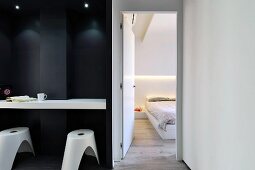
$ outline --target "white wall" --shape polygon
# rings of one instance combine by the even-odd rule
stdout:
[[[178,13],[178,62],[180,66],[178,68],[177,75],[179,74],[177,81],[177,86],[181,87],[182,85],[182,41],[182,0],[121,0],[113,0],[113,19],[112,17],[113,25],[113,69],[113,98],[112,102],[113,122],[113,156],[115,161],[119,161],[121,157],[121,151],[120,144],[122,140],[122,133],[121,129],[122,125],[122,109],[121,105],[122,101],[122,93],[120,88],[120,84],[122,81],[122,72],[121,74],[122,66],[122,33],[120,29],[120,24],[122,21],[121,15],[121,11],[177,11]],[[180,111],[180,113],[182,108],[181,106],[181,102],[177,103],[177,112]],[[182,129],[181,124],[177,124],[177,131]],[[178,115],[181,121],[181,114],[177,115],[177,120],[178,122]],[[181,89],[177,88],[180,94],[182,93]],[[181,147],[177,146],[180,152]],[[177,100],[181,100],[181,95]],[[182,155],[179,154],[180,159]],[[181,135],[178,137],[181,138]]]
[[[231,1],[225,0],[184,0],[184,68],[183,129],[183,151],[184,161],[190,166],[192,170],[255,170],[255,137],[254,133],[255,125],[255,109],[254,104],[255,88],[255,50],[254,46],[255,42],[255,1],[245,0],[235,0]]]
[[[136,37],[136,49],[135,47],[136,52],[135,57],[135,71],[136,75],[154,75],[165,76],[163,75],[170,76],[176,76],[177,62],[177,24],[176,26],[177,14],[154,14],[150,24],[143,40],[142,41],[140,37]]]
[[[146,102],[146,96],[163,96],[176,97],[176,77],[162,78],[161,78],[157,76],[153,77],[149,76],[144,78],[136,77],[135,81],[136,85],[135,92],[135,105],[138,106],[144,107]]]
[[[142,77],[138,76],[136,77],[135,82],[136,86],[135,91],[135,102],[136,106],[140,106],[144,107],[145,103],[146,96],[150,95],[157,96],[167,96],[176,97],[176,86],[177,58],[177,15],[174,13],[166,13],[164,14],[154,13],[150,24],[144,38],[136,37],[136,45],[135,52],[136,50],[135,61],[135,69],[136,75],[143,75]],[[163,76],[175,76],[169,78]]]

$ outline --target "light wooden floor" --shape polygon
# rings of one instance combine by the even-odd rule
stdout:
[[[135,138],[124,160],[118,163],[115,167],[116,170],[189,170],[184,163],[179,162],[175,160],[176,146],[175,140],[162,140],[155,130],[151,124],[148,119],[137,119],[135,122]]]

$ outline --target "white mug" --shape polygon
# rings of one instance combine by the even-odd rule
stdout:
[[[38,101],[43,101],[47,99],[47,95],[44,93],[38,93],[37,96]]]

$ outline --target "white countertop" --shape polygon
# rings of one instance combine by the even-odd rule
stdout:
[[[7,102],[4,100],[0,100],[0,109],[99,109],[103,110],[106,109],[106,99],[71,99],[67,100],[47,100],[43,101],[21,102]]]

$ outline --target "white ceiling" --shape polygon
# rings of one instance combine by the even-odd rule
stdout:
[[[134,35],[142,40],[143,40],[148,30],[155,32],[161,33],[167,31],[169,34],[169,32],[176,33],[176,27],[177,27],[176,23],[177,17],[176,19],[176,14],[164,13],[157,14],[151,13],[138,13],[136,14],[135,15],[135,22],[133,27]],[[129,15],[134,15],[132,14],[131,14]]]

